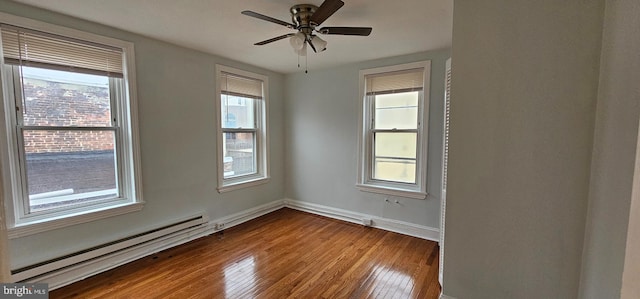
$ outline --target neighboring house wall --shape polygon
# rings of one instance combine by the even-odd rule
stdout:
[[[283,76],[279,74],[215,56],[89,22],[5,0],[0,0],[0,11],[129,41],[135,44],[138,102],[142,172],[145,205],[142,211],[9,240],[11,256],[10,261],[13,269],[30,265],[136,234],[181,218],[203,212],[211,219],[216,219],[283,198],[283,160]],[[267,184],[222,194],[216,192],[217,173],[216,152],[215,67],[216,63],[263,74],[269,76],[271,180]]]
[[[286,149],[288,158],[286,162],[286,196],[292,199],[411,223],[438,229],[440,221],[441,174],[445,61],[450,55],[448,49],[358,63],[327,69],[310,69],[308,74],[300,72],[286,76],[285,84],[286,94]],[[431,60],[430,104],[429,111],[429,148],[427,185],[429,196],[425,199],[413,199],[363,192],[356,187],[358,158],[358,140],[362,134],[358,131],[359,98],[359,71],[363,69],[413,62]],[[387,196],[391,200],[385,203]]]
[[[578,294],[587,205],[589,195],[590,169],[595,121],[604,0],[573,1],[511,1],[503,0],[469,1],[454,1],[452,59],[451,129],[449,142],[444,281],[444,294],[460,299],[505,298],[576,298]]]
[[[640,3],[636,0],[617,0],[606,2],[602,48],[596,124],[594,140],[588,216],[586,230],[581,281],[581,299],[619,298],[621,293],[623,270],[625,263],[625,247],[627,243],[627,230],[634,184],[633,180],[640,115],[640,30]],[[636,272],[640,267],[640,263],[636,262]],[[638,285],[638,279],[633,284]]]

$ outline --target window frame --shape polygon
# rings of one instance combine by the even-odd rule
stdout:
[[[2,102],[0,106],[0,139],[5,145],[0,148],[0,160],[2,164],[2,181],[4,188],[4,197],[15,200],[5,200],[8,234],[10,238],[15,238],[64,227],[141,210],[144,203],[142,193],[142,180],[138,131],[138,120],[136,91],[134,47],[133,43],[65,27],[0,12],[0,22],[11,25],[123,49],[123,76],[121,84],[111,84],[114,79],[110,78],[110,91],[121,95],[120,100],[112,104],[112,114],[119,120],[114,131],[116,141],[114,145],[118,156],[118,186],[120,197],[116,199],[99,201],[95,204],[76,206],[66,209],[56,209],[48,212],[36,213],[27,213],[24,205],[28,203],[28,193],[26,189],[26,178],[20,162],[25,148],[19,149],[19,142],[22,138],[18,132],[19,126],[15,111],[16,105],[15,96],[21,96],[14,93],[15,66],[0,62],[0,94]]]
[[[358,139],[358,171],[356,187],[361,191],[386,195],[420,199],[424,199],[428,196],[427,189],[428,142],[430,91],[430,80],[431,60],[366,69],[359,71],[359,112],[358,131],[360,135]],[[375,96],[367,96],[366,91],[366,77],[374,75],[402,71],[414,69],[423,69],[423,88],[418,97],[418,115],[416,165],[416,184],[379,180],[373,178],[374,164],[374,140],[373,136],[375,131],[387,131],[391,132],[395,130],[382,130],[373,128],[373,121],[375,113],[375,108],[374,104]],[[400,133],[413,130],[398,130],[394,131]]]
[[[223,65],[216,64],[215,71],[216,77],[216,98],[215,102],[216,114],[216,132],[217,152],[216,156],[217,164],[217,179],[218,183],[217,192],[223,193],[267,183],[270,179],[269,158],[268,115],[268,103],[269,87],[268,76],[263,75]],[[250,129],[230,128],[223,128],[222,123],[222,88],[220,79],[223,73],[260,81],[262,81],[262,99],[253,99],[254,118],[255,128]],[[256,171],[252,174],[233,176],[228,178],[224,178],[224,133],[231,133],[254,132],[254,151]]]

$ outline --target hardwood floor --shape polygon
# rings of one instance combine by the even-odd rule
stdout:
[[[289,209],[282,209],[216,234],[150,256],[51,292],[49,298],[438,298],[440,290],[438,283],[438,246],[435,242],[344,222]]]

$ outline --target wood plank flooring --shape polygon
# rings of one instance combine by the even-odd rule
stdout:
[[[435,242],[340,221],[285,208],[224,231],[147,257],[54,291],[50,292],[50,298],[403,298],[438,298],[440,290],[438,283],[438,246]]]

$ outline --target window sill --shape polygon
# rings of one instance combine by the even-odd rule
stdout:
[[[384,186],[365,184],[357,184],[357,186],[360,191],[372,193],[382,194],[401,197],[417,199],[426,199],[429,193],[404,189],[395,188]]]
[[[81,212],[74,214],[49,218],[30,222],[24,222],[8,229],[8,237],[11,239],[18,238],[43,232],[97,220],[124,214],[139,211],[142,209],[144,204],[140,201],[135,203],[128,203],[117,206],[112,206],[99,209]]]
[[[260,177],[258,178],[250,179],[239,182],[229,183],[217,188],[218,193],[224,193],[244,188],[265,184],[269,182],[271,178],[267,177]]]

